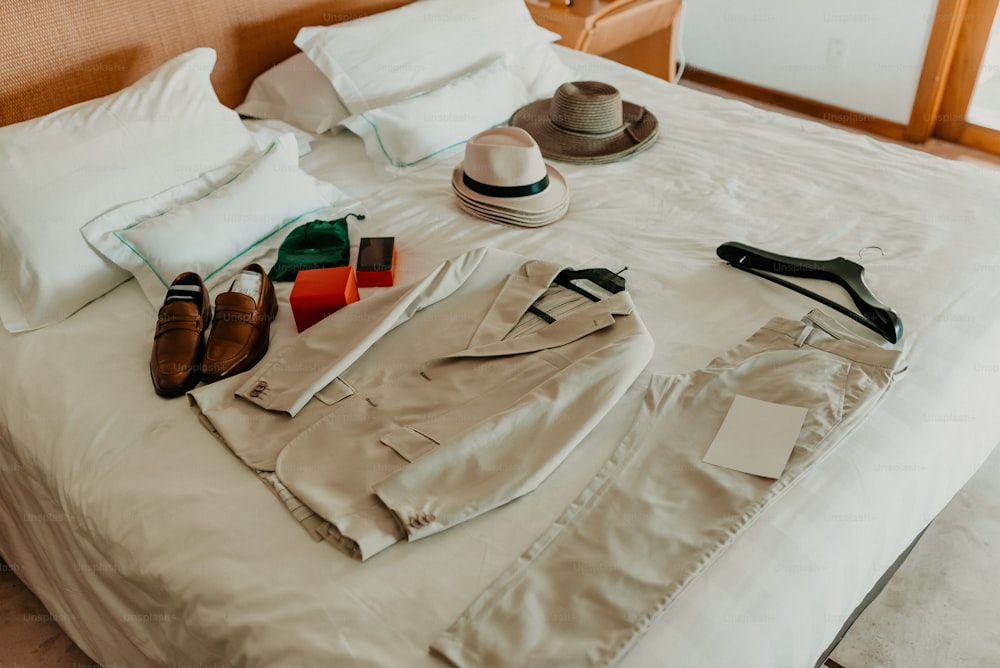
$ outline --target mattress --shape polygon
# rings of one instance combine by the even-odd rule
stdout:
[[[156,314],[134,281],[125,283],[62,323],[18,336],[0,331],[0,551],[74,639],[94,659],[107,665],[374,666],[442,666],[427,648],[484,588],[562,513],[619,443],[652,375],[693,371],[739,343],[773,316],[799,318],[817,305],[804,296],[735,269],[716,258],[715,247],[730,240],[805,258],[862,260],[871,289],[902,316],[909,369],[873,414],[753,522],[672,604],[620,664],[624,666],[811,666],[880,575],[977,469],[1000,437],[1000,225],[1000,174],[679,87],[597,57],[559,49],[579,78],[609,82],[660,119],[660,136],[650,149],[621,162],[601,166],[556,164],[570,185],[572,201],[567,217],[547,228],[522,229],[490,224],[462,213],[450,189],[450,171],[462,157],[461,146],[416,169],[388,170],[368,159],[361,141],[347,133],[318,139],[302,165],[363,201],[365,217],[354,236],[395,236],[398,255],[397,284],[416,280],[442,261],[472,248],[489,246],[576,265],[624,269],[633,299],[657,346],[649,367],[600,425],[541,486],[525,497],[433,537],[393,547],[365,564],[310,538],[257,477],[207,431],[184,400],[165,401],[152,393],[147,366]],[[272,349],[295,337],[285,284],[278,286],[282,312],[272,329]],[[849,306],[847,295],[832,284],[810,281],[810,287]],[[878,335],[834,315],[876,343]]]

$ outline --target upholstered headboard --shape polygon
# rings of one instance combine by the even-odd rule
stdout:
[[[221,101],[231,107],[241,102],[253,79],[260,73],[297,52],[292,42],[300,26],[336,23],[407,4],[408,0],[214,0],[207,2],[196,0],[71,0],[0,0],[0,126],[29,119],[74,103],[108,94],[128,85],[173,56],[198,46],[212,46],[220,54],[212,78]]]

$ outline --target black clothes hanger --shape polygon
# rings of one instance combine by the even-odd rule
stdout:
[[[577,270],[566,269],[559,272],[553,281],[553,283],[577,292],[593,301],[600,301],[600,297],[594,295],[572,281],[583,279],[587,280],[608,292],[614,294],[624,291],[626,287],[626,279],[618,273],[617,274],[605,268],[591,268],[587,269]]]
[[[892,344],[898,342],[903,336],[903,324],[895,311],[882,303],[873,295],[864,279],[864,267],[840,256],[831,260],[812,260],[781,255],[759,249],[737,242],[727,242],[717,247],[717,256],[739,269],[752,273],[812,298],[850,317],[854,320],[878,333]],[[825,280],[837,283],[849,293],[861,313],[854,312],[838,303],[796,284],[771,275],[776,274]]]
[[[589,268],[580,270],[567,269],[560,271],[553,280],[553,284],[561,286],[576,292],[595,302],[602,299],[573,282],[582,279],[587,280],[608,292],[614,294],[624,291],[626,287],[626,278],[605,268]],[[532,304],[527,310],[549,323],[556,322],[554,318]],[[620,271],[625,271],[627,267]]]

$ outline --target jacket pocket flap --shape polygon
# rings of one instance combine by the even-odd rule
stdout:
[[[323,388],[316,392],[314,396],[327,405],[332,405],[354,394],[355,389],[337,377],[333,381]]]
[[[380,441],[405,459],[411,462],[438,446],[438,442],[426,435],[411,428],[394,428],[380,435]]]

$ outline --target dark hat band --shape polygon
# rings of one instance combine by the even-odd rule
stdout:
[[[547,173],[541,180],[531,184],[519,186],[496,186],[483,183],[473,179],[463,172],[462,178],[464,185],[473,191],[481,195],[491,197],[510,198],[531,196],[542,192],[549,186],[549,177]]]

